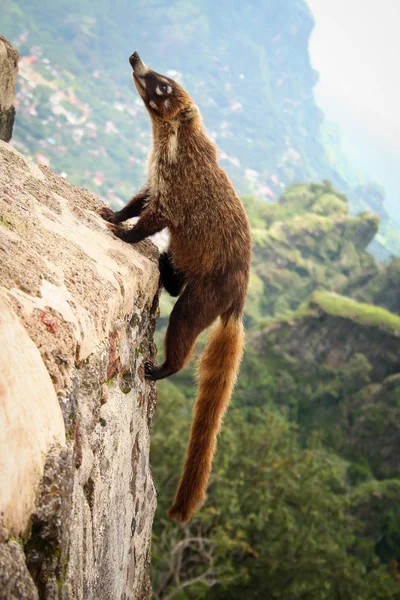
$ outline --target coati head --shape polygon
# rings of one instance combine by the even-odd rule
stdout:
[[[141,59],[136,51],[128,58],[133,70],[133,79],[136,88],[152,118],[159,118],[169,121],[178,119],[183,121],[190,120],[199,115],[199,110],[189,95],[178,83],[151,70]]]

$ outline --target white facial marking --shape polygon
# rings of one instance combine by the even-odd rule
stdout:
[[[167,110],[170,106],[170,102],[169,99],[166,99],[164,102],[164,106]]]
[[[172,92],[172,88],[170,85],[164,86],[166,87],[166,91],[165,88],[163,91],[161,88],[162,84],[160,85],[158,85],[155,90],[157,95],[161,96],[164,95],[165,91],[169,94]]]

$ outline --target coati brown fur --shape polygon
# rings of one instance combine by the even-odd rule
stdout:
[[[243,347],[243,331],[242,316],[248,285],[251,250],[249,224],[242,204],[225,172],[218,166],[216,148],[205,133],[198,109],[188,94],[178,83],[149,69],[135,51],[130,58],[134,83],[150,114],[153,132],[153,148],[149,156],[147,185],[121,210],[115,212],[104,206],[99,212],[110,223],[109,227],[117,236],[129,243],[135,243],[167,227],[170,235],[169,251],[160,256],[161,281],[170,293],[179,297],[171,313],[165,341],[165,362],[160,366],[146,363],[146,377],[157,380],[175,374],[190,360],[195,341],[199,334],[218,319],[199,366],[199,385],[186,460],[174,503],[168,515],[185,523],[204,500],[221,421],[228,405],[241,360]],[[140,214],[140,219],[131,230],[124,229],[117,224]]]

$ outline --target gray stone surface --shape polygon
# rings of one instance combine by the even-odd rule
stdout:
[[[18,68],[18,62],[19,56],[17,50],[4,37],[0,35],[0,139],[7,142],[11,139],[15,116],[15,91]]]
[[[156,354],[152,338],[157,316],[158,254],[153,244],[146,241],[134,247],[115,239],[95,211],[101,204],[93,194],[70,185],[47,169],[28,161],[9,145],[0,141],[0,293],[5,305],[32,342],[46,372],[33,383],[37,393],[51,385],[61,408],[66,437],[43,445],[40,476],[29,484],[36,500],[35,506],[22,507],[18,514],[27,525],[24,529],[11,511],[0,538],[0,598],[110,600],[151,598],[149,575],[151,529],[156,503],[156,495],[149,465],[149,429],[156,402],[155,385],[144,380],[144,362]],[[13,413],[23,414],[33,397],[29,388],[14,394],[7,404],[0,385],[0,415],[15,431],[22,449],[25,442]],[[0,366],[18,380],[20,356],[11,352],[7,363]],[[48,418],[44,436],[39,426],[37,437],[39,441],[50,439],[55,427]],[[21,465],[19,451],[14,451],[16,473],[31,469],[26,457]],[[44,419],[47,405],[36,402],[36,417]],[[0,457],[8,453],[0,436]],[[0,514],[5,511],[0,494]]]
[[[35,585],[27,569],[25,561],[25,555],[20,542],[10,537],[5,528],[0,528],[0,600],[38,600],[39,596]]]

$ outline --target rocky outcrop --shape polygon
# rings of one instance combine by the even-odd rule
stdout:
[[[273,399],[282,410],[299,423],[301,436],[305,437],[316,430],[324,433],[323,442],[353,464],[350,476],[355,482],[374,476],[379,478],[396,476],[400,467],[399,452],[400,409],[398,400],[400,391],[400,317],[378,306],[356,302],[349,298],[328,292],[315,292],[308,303],[304,305],[291,317],[281,321],[276,321],[250,339],[251,348],[259,360],[263,362],[271,378],[268,382]]]
[[[379,216],[380,222],[379,233],[374,238],[367,249],[380,261],[387,261],[393,256],[399,256],[400,252],[400,225],[389,216],[385,205],[385,188],[374,182],[370,182],[355,187],[348,195],[352,208],[353,212],[358,212],[371,211]]]
[[[313,294],[308,305],[296,313],[293,317],[281,322],[277,321],[266,329],[260,336],[255,336],[254,343],[262,351],[267,352],[272,344],[282,357],[290,357],[293,363],[298,360],[298,365],[303,371],[315,368],[323,363],[335,369],[339,369],[347,364],[356,354],[364,354],[372,367],[370,374],[372,381],[378,382],[400,371],[400,317],[376,306],[359,303],[349,298],[332,293],[320,292]]]
[[[346,290],[346,293],[363,302],[370,302],[382,306],[395,313],[400,314],[400,296],[399,292],[400,286],[400,258],[393,258],[389,263],[382,265],[377,273],[365,273],[365,277],[356,277],[350,284]]]
[[[350,407],[354,416],[354,422],[351,432],[351,447],[355,454],[364,457],[369,464],[373,473],[380,479],[391,478],[397,478],[400,470],[400,408],[399,404],[400,392],[400,372],[387,378],[381,384],[371,384],[366,386],[357,394],[352,397]]]
[[[15,92],[18,68],[18,62],[19,56],[17,51],[4,37],[0,35],[0,139],[7,142],[11,139],[15,116]]]
[[[373,257],[365,249],[378,230],[379,219],[376,215],[368,214],[353,216],[349,214],[349,207],[346,196],[334,190],[329,181],[321,184],[300,184],[288,188],[278,202],[258,206],[258,219],[263,226],[253,230],[254,247],[253,260],[253,275],[259,279],[262,292],[259,299],[262,314],[280,315],[296,309],[300,303],[305,302],[313,291],[320,288],[341,293],[346,286],[355,278],[365,277],[369,279],[378,273],[378,267]],[[254,201],[249,208],[254,211]]]
[[[152,339],[157,313],[158,270],[156,249],[149,240],[133,247],[115,238],[95,211],[102,203],[90,192],[74,187],[44,167],[40,168],[0,141],[0,337],[3,347],[0,356],[0,526],[0,599],[146,599],[151,597],[149,574],[151,528],[157,498],[149,466],[149,429],[156,402],[155,385],[144,380],[144,362],[156,354]]]

